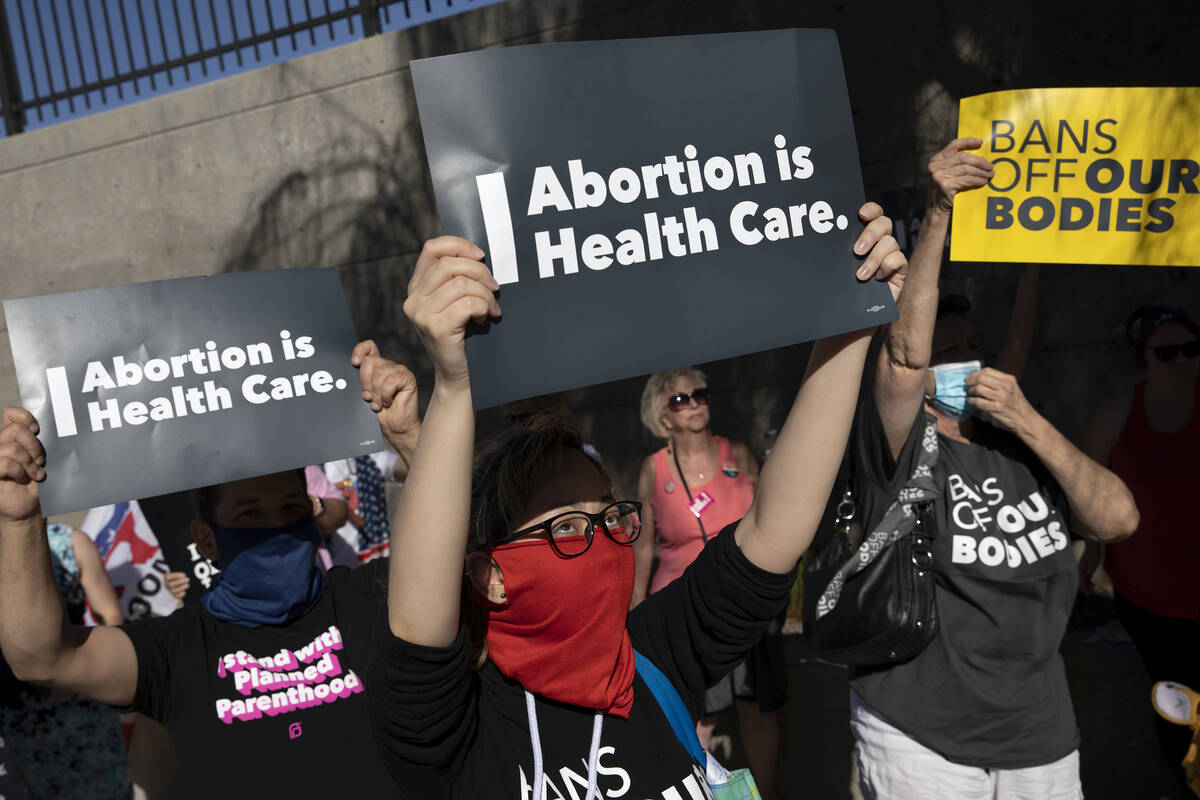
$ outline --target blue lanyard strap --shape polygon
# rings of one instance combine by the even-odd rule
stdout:
[[[707,758],[696,734],[695,725],[678,692],[666,676],[647,658],[634,649],[636,670],[653,694],[667,719],[676,737],[687,751],[695,763],[703,768],[707,762]]]

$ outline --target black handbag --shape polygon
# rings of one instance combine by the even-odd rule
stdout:
[[[933,638],[937,627],[932,545],[937,529],[932,503],[938,494],[930,473],[937,454],[936,422],[929,416],[914,474],[876,525],[862,528],[868,532],[859,543],[852,535],[856,510],[850,485],[838,507],[839,533],[803,570],[803,630],[808,644],[823,660],[855,666],[876,666],[903,662],[919,654]]]

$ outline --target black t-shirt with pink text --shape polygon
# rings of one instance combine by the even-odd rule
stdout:
[[[181,764],[185,789],[194,797],[305,798],[323,796],[393,796],[398,792],[383,766],[371,736],[362,676],[371,652],[370,638],[376,617],[384,607],[387,561],[377,561],[355,570],[341,568],[330,571],[322,598],[308,614],[285,625],[247,628],[224,622],[197,608],[182,608],[167,617],[141,619],[123,627],[135,646],[138,662],[138,681],[133,709],[162,722],[170,733]]]
[[[939,628],[930,646],[909,662],[880,669],[855,671],[850,684],[868,704],[915,740],[955,762],[985,768],[1014,769],[1048,764],[1071,753],[1079,741],[1060,648],[1079,582],[1060,489],[1036,456],[1013,435],[975,419],[971,445],[938,436],[939,455],[932,475],[941,494],[935,506],[937,528],[933,546]],[[919,412],[898,459],[893,459],[874,403],[869,394],[860,407],[851,452],[854,459],[855,491],[864,525],[876,525],[914,469],[925,426],[925,412]]]

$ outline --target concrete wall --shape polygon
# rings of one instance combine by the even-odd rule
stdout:
[[[1128,6],[1107,0],[1076,8],[1069,4],[860,3],[729,0],[563,0],[511,0],[413,30],[389,34],[0,142],[0,296],[8,298],[223,271],[300,266],[338,266],[360,334],[377,338],[387,353],[414,365],[428,390],[428,369],[399,310],[413,259],[422,239],[437,232],[407,65],[412,58],[515,43],[805,26],[835,28],[840,35],[869,197],[891,197],[893,213],[920,215],[925,161],[955,130],[955,98],[1000,88],[1059,85],[1200,83],[1193,47],[1200,25],[1187,4],[1164,5],[1154,23],[1129,25]],[[1038,328],[1026,384],[1029,393],[1068,433],[1077,434],[1092,402],[1133,377],[1130,355],[1116,341],[1112,331],[1138,303],[1164,296],[1200,309],[1200,283],[1190,270],[1054,267],[1044,269]],[[761,448],[767,430],[778,426],[804,367],[804,345],[706,366],[714,392],[714,428]],[[641,458],[655,446],[636,420],[640,378],[572,393],[577,418],[627,487]],[[947,267],[945,283],[975,300],[977,325],[987,350],[998,351],[1017,274],[1011,266],[961,264]],[[0,402],[18,401],[5,329],[0,344]],[[498,413],[483,413],[481,432],[499,425]]]

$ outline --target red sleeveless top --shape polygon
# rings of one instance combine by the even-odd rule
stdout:
[[[730,441],[717,435],[720,467],[716,475],[704,483],[689,487],[693,499],[703,506],[699,518],[690,510],[687,492],[672,472],[666,448],[661,449],[654,454],[655,482],[652,504],[657,543],[658,565],[648,590],[653,593],[677,578],[702,550],[705,543],[699,522],[703,522],[703,527],[709,538],[715,536],[726,526],[741,519],[749,508],[754,496],[754,486],[749,477],[742,472],[733,457]]]
[[[1200,606],[1200,529],[1191,501],[1200,489],[1200,414],[1195,411],[1183,429],[1173,433],[1161,433],[1151,428],[1144,405],[1144,382],[1137,385],[1134,400],[1123,429],[1109,457],[1109,468],[1122,478],[1132,492],[1140,514],[1140,525],[1130,540],[1106,546],[1105,565],[1117,590],[1142,609],[1167,617],[1196,620]],[[1200,403],[1200,381],[1197,382],[1197,399]]]

